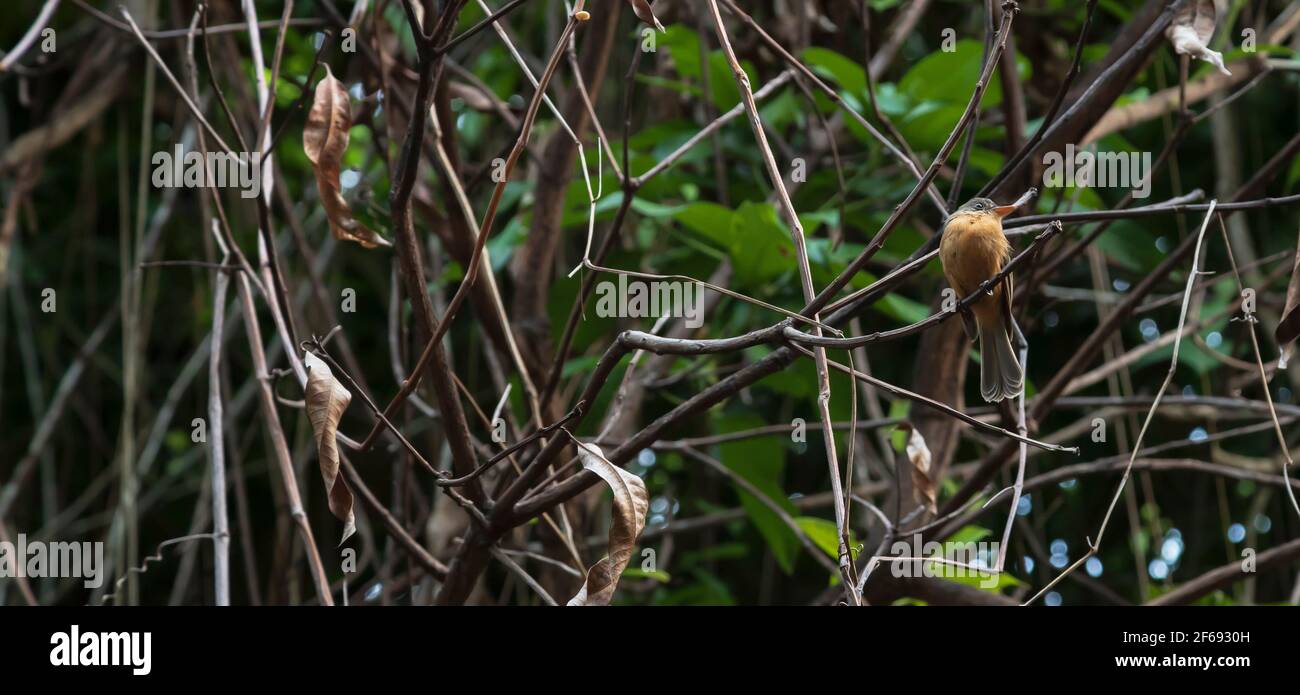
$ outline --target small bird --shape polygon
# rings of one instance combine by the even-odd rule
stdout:
[[[960,299],[970,295],[985,281],[995,276],[1010,259],[1010,245],[1003,231],[1001,219],[1016,209],[1016,205],[998,206],[988,198],[974,198],[958,208],[944,223],[939,254],[946,278]],[[973,332],[967,314],[962,315],[968,332],[978,336],[981,355],[981,395],[988,403],[1016,397],[1023,389],[1023,373],[1010,340],[1012,328],[1011,303],[1013,295],[1012,276],[1008,276],[968,307],[975,317]]]

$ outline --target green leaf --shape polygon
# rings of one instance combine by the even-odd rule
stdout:
[[[736,602],[725,583],[715,575],[697,567],[692,573],[694,582],[684,587],[656,597],[655,605],[735,605]]]
[[[658,38],[658,46],[670,56],[677,71],[682,77],[701,82],[700,43],[695,29],[681,24],[673,24],[666,27],[666,32]],[[740,102],[739,90],[726,57],[720,49],[709,52],[707,58],[710,98],[721,111],[728,110]],[[756,84],[756,72],[750,62],[741,60],[741,66],[748,76],[751,84]]]
[[[943,577],[944,579],[995,593],[1000,592],[1002,588],[1019,586],[1023,584],[1007,571],[997,574],[990,572],[979,572],[966,568],[961,568],[932,561],[928,561],[927,566],[927,572],[934,576]]]
[[[899,89],[918,102],[929,101],[965,105],[973,94],[973,86],[979,79],[983,57],[983,41],[976,39],[964,39],[957,42],[951,52],[936,51],[927,56],[911,68],[898,83]],[[1002,98],[1002,89],[999,72],[994,69],[990,82],[982,98],[981,106],[986,107],[1000,103]],[[1024,81],[1032,75],[1029,61],[1021,55],[1016,55],[1019,80]]]
[[[906,419],[910,410],[911,402],[900,398],[891,402],[888,415],[891,418]],[[896,452],[900,452],[904,451],[909,435],[908,431],[896,428],[890,432],[891,443]]]
[[[731,259],[738,285],[751,288],[773,279],[795,268],[793,244],[788,227],[780,221],[772,204],[745,201],[734,212],[714,203],[697,202],[682,206],[672,213],[672,217],[688,229],[725,250]]]
[[[1300,158],[1296,158],[1292,163],[1288,171],[1285,184],[1285,189],[1288,193],[1293,190],[1296,182],[1300,180]]]
[[[817,517],[809,517],[805,516],[795,518],[797,524],[814,544],[834,560],[838,561],[839,553],[839,536],[835,522]],[[850,552],[856,557],[856,543],[850,535]]]
[[[627,567],[622,574],[622,578],[633,579],[652,579],[661,583],[670,583],[671,577],[667,572],[660,570],[646,571],[636,567]]]
[[[793,517],[797,512],[782,487],[785,463],[784,449],[761,439],[746,439],[719,445],[723,464],[749,482]],[[748,516],[768,544],[782,570],[788,574],[793,571],[793,563],[799,548],[799,541],[777,514],[755,496],[735,485],[736,492]],[[724,433],[756,428],[766,423],[756,414],[716,416],[713,431]]]
[[[657,219],[668,218],[673,218],[687,206],[673,205],[665,205],[649,201],[638,197],[632,200],[631,208],[643,216]]]
[[[1142,272],[1157,265],[1164,255],[1156,248],[1154,238],[1142,225],[1126,220],[1119,220],[1097,239],[1096,243],[1106,255],[1109,261],[1132,272]]]
[[[844,90],[859,94],[865,95],[867,86],[865,72],[858,62],[829,49],[814,46],[803,50],[803,58],[817,73],[835,80]]]
[[[921,151],[931,151],[938,150],[946,140],[965,110],[965,104],[928,101],[908,113],[898,125],[903,135],[914,148]]]
[[[977,145],[972,147],[969,159],[969,165],[975,169],[983,173],[991,176],[997,173],[1003,165],[1005,158],[1001,153]]]
[[[705,201],[700,201],[684,206],[673,214],[673,218],[687,228],[724,249],[728,249],[731,245],[732,223],[733,214],[731,210],[721,205]]]
[[[1213,356],[1208,354],[1188,338],[1184,337],[1179,347],[1179,364],[1189,368],[1199,375],[1207,374],[1219,366],[1220,362]],[[1136,364],[1140,368],[1157,364],[1168,365],[1172,357],[1173,346],[1172,343],[1141,357]]]
[[[976,543],[991,535],[992,532],[986,528],[968,525],[962,528],[951,536],[947,541],[951,543]]]
[[[732,219],[731,257],[738,281],[744,284],[755,285],[774,278],[795,267],[795,254],[789,229],[778,218],[774,206],[769,203],[753,203],[746,200],[738,209]]]
[[[884,296],[875,308],[903,323],[908,324],[918,322],[930,316],[930,311],[927,305],[894,293],[890,293]]]

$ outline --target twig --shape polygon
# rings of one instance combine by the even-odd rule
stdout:
[[[1016,3],[1012,0],[1005,0],[1003,4],[1003,16],[991,55],[974,87],[972,96],[965,110],[928,169],[901,204],[895,207],[890,216],[863,250],[840,274],[811,301],[805,311],[815,311],[827,305],[883,246],[888,237],[918,200],[923,190],[928,187],[956,145],[963,129],[978,108],[984,93],[991,80],[991,73],[1005,47],[1013,19],[1018,10]]]
[[[976,196],[984,196],[998,187],[1010,173],[1016,170],[1024,159],[1035,149],[1054,120],[1066,96],[1079,73],[1082,55],[1094,13],[1099,0],[1088,0],[1084,22],[1076,41],[1071,65],[1041,123],[1033,135],[979,192]]]
[[[1260,382],[1279,445],[1282,458],[1282,474],[1287,483],[1284,487],[1293,508],[1300,516],[1300,505],[1290,484],[1289,470],[1294,464],[1285,435],[1282,430],[1273,401],[1267,373],[1263,362],[1256,329],[1257,320],[1252,313],[1248,312],[1245,317],[1255,358],[1255,364],[1259,369]],[[1217,218],[1227,253],[1239,291],[1244,292],[1245,286],[1236,263],[1232,246],[1221,214]]]
[[[865,118],[845,102],[837,90],[830,87],[797,58],[792,55],[762,28],[760,24],[740,8],[734,0],[723,0],[729,11],[737,16],[752,30],[756,32],[765,45],[777,53],[790,68],[798,71],[833,103],[841,108],[873,137],[883,145],[890,154],[898,160],[918,179],[917,190],[924,190],[942,216],[946,216],[948,212],[944,200],[935,187],[931,185],[932,175],[928,178],[920,170],[915,160],[882,134]],[[905,149],[907,144],[899,137],[900,142]]]
[[[497,547],[492,547],[491,552],[492,556],[498,560],[530,588],[549,606],[558,606],[556,602],[545,589],[516,562]]]
[[[419,385],[422,371],[429,363],[439,342],[450,326],[456,311],[476,279],[481,267],[481,256],[492,227],[506,184],[515,165],[523,151],[536,118],[537,112],[546,89],[558,66],[565,39],[575,30],[579,20],[571,17],[549,61],[527,110],[521,126],[521,131],[506,161],[500,181],[494,189],[475,241],[475,246],[466,270],[466,275],[449,303],[444,316],[432,333],[415,365],[398,393],[382,412],[389,417],[400,403]],[[380,430],[378,423],[362,443],[362,448],[369,448]],[[575,14],[582,9],[583,2],[579,0],[575,9]],[[419,118],[413,128],[420,128],[424,118]]]
[[[59,5],[59,0],[46,0],[33,23],[20,39],[13,49],[0,58],[0,74],[11,69],[35,41],[45,27],[53,13]]]
[[[706,465],[713,471],[726,478],[758,500],[778,517],[796,537],[811,556],[828,571],[834,574],[840,573],[841,569],[824,551],[814,544],[803,529],[787,511],[751,482],[733,471],[720,461],[689,446],[682,446],[678,451]]]
[[[789,221],[804,300],[811,304],[816,293],[811,274],[803,228],[788,192],[765,133],[748,78],[737,58],[723,23],[717,0],[708,0],[718,38],[735,78],[770,179],[777,192],[782,209]],[[862,599],[856,588],[856,577],[850,550],[849,531],[849,510],[844,501],[833,427],[829,409],[831,391],[825,349],[817,348],[814,355],[818,376],[818,404],[819,414],[824,426],[823,434],[832,489],[839,540],[838,558],[840,571],[850,602],[854,605],[861,605]],[[820,324],[820,320],[814,311],[805,313]],[[814,335],[821,336],[821,328],[814,328]]]
[[[138,574],[146,573],[150,564],[163,561],[162,550],[167,547],[178,544],[192,541],[212,538],[216,535],[208,533],[190,535],[174,538],[164,541],[157,546],[154,554],[144,557],[140,566],[136,567],[127,567],[125,574],[114,583],[114,591],[103,596],[100,604],[106,604],[111,600],[116,601],[117,593],[121,590],[124,583]]]
[[[132,32],[131,27],[98,10],[83,0],[73,0],[71,1],[101,23],[123,32]],[[242,22],[202,28],[198,33],[203,36],[246,32],[248,28],[247,24]],[[171,30],[142,31],[146,38],[156,40],[187,38],[195,33],[188,29],[175,29]],[[314,18],[290,19],[290,26],[309,28],[323,26],[327,22]],[[275,28],[279,23],[276,19],[257,23],[259,28]]]
[[[831,359],[828,364],[839,371],[871,384],[877,388],[937,410],[969,424],[977,428],[1049,451],[1079,454],[1078,447],[1066,447],[1037,440],[1009,431],[973,417],[940,402],[891,384],[872,376],[850,368]],[[796,343],[791,346],[798,352],[811,357],[813,352]]]
[[[172,84],[194,117],[208,132],[225,153],[239,160],[239,158],[224,141],[204,116],[196,104],[190,99],[189,95],[169,69],[153,47],[144,36],[126,8],[122,7],[120,9],[130,28],[164,74]]]
[[[1181,339],[1181,335],[1174,342],[1169,369],[1149,409],[1133,445],[1128,464],[1113,496],[1094,539],[1088,539],[1089,548],[1087,552],[1041,589],[1025,603],[1031,604],[1048,591],[1067,575],[1071,573],[1099,551],[1102,538],[1118,501],[1132,472],[1132,463],[1136,458],[1155,413],[1164,394],[1176,373]],[[1179,320],[1179,329],[1185,323],[1196,277],[1199,270],[1201,244],[1215,207],[1217,201],[1212,200],[1209,204],[1207,212],[1196,238]]]
[[[824,347],[850,349],[882,340],[895,339],[908,336],[921,332],[950,318],[980,299],[988,293],[1013,271],[1034,255],[1040,243],[1045,242],[1062,230],[1062,225],[1054,220],[1045,231],[1038,235],[1028,247],[1005,265],[992,277],[981,283],[976,290],[956,303],[951,311],[945,310],[909,325],[898,328],[855,337],[835,338],[828,338],[806,333],[789,326],[783,332],[788,338],[806,344]]]
[[[1145,605],[1180,605],[1189,603],[1217,589],[1230,585],[1233,581],[1245,577],[1246,573],[1240,560],[1236,560],[1209,571],[1150,601]],[[1300,555],[1300,539],[1295,539],[1258,554],[1255,558],[1254,571],[1259,572],[1277,565],[1288,563]]]
[[[208,377],[209,381],[208,409],[211,468],[211,495],[214,541],[214,598],[217,606],[230,606],[229,563],[229,524],[227,512],[224,437],[224,411],[221,390],[221,360],[225,318],[225,307],[229,284],[229,276],[223,272],[218,272],[214,281],[213,315],[211,347],[209,353]],[[223,255],[223,266],[229,259],[229,252]],[[216,222],[214,218],[213,223],[215,237],[220,241],[220,236],[215,232]]]

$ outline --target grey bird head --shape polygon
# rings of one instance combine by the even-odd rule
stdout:
[[[991,199],[978,197],[970,200],[965,203],[958,208],[957,212],[986,212],[996,207]]]
[[[1009,205],[999,206],[995,202],[988,198],[977,197],[970,200],[959,207],[954,213],[985,214],[996,215],[999,219],[1009,214],[1018,208],[1014,205]]]

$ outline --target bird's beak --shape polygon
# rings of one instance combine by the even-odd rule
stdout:
[[[1018,205],[1004,205],[994,207],[992,211],[997,214],[1000,219],[1005,217],[1018,209]]]

